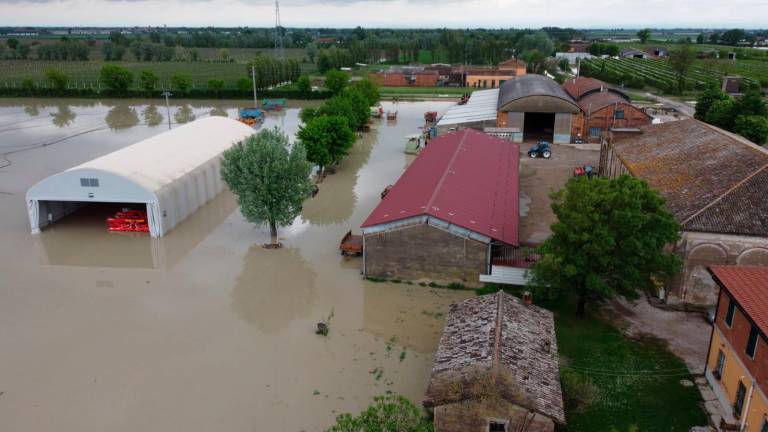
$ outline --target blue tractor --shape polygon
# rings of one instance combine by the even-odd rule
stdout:
[[[543,158],[547,159],[551,157],[550,143],[546,141],[541,140],[536,144],[531,147],[528,152],[528,156],[531,158],[543,157]]]

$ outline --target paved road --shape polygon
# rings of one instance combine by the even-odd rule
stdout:
[[[692,106],[676,100],[666,98],[652,93],[646,92],[645,95],[651,98],[655,99],[659,102],[673,107],[678,110],[681,114],[691,117],[693,117],[696,109]]]

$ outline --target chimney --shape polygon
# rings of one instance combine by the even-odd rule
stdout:
[[[532,303],[532,295],[530,291],[525,291],[522,295],[522,299],[525,304],[527,305],[531,305]]]

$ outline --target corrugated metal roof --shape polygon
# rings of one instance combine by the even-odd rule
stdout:
[[[742,308],[764,335],[768,335],[768,267],[746,266],[713,266],[709,268],[712,274]]]
[[[387,195],[367,218],[361,227],[370,227],[422,215],[429,215],[447,222],[511,245],[518,245],[519,197],[519,146],[509,141],[493,137],[471,129],[466,129],[438,137],[432,140],[408,168]]]
[[[457,125],[481,121],[489,121],[497,119],[497,105],[499,89],[491,89],[487,90],[481,90],[473,92],[468,102],[464,105],[457,105],[450,107],[437,123],[438,127],[442,126]]]
[[[579,110],[572,97],[562,89],[558,83],[552,79],[542,75],[530,74],[506,81],[501,85],[500,90],[497,107],[500,109],[511,102],[524,98],[534,96],[548,96],[560,99],[573,105],[576,111]]]

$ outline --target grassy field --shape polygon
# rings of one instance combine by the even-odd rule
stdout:
[[[693,426],[707,426],[707,418],[703,410],[701,397],[696,387],[682,386],[681,380],[694,381],[682,360],[670,352],[663,341],[649,337],[640,339],[628,338],[596,309],[582,318],[575,316],[575,301],[564,300],[555,302],[537,302],[555,313],[557,341],[560,358],[567,426],[558,429],[559,432],[614,432],[687,431]],[[478,294],[496,291],[492,286],[479,290]],[[521,293],[510,290],[517,295]]]
[[[18,86],[22,80],[28,77],[41,84],[45,82],[44,71],[50,67],[68,74],[70,80],[70,85],[79,87],[88,86],[98,86],[98,82],[100,70],[104,63],[100,61],[74,62],[76,61],[4,60],[0,62],[0,86]],[[113,62],[132,70],[137,79],[142,70],[150,70],[157,74],[160,79],[160,84],[167,86],[173,74],[186,74],[192,77],[195,88],[206,88],[209,79],[223,79],[226,83],[227,88],[235,88],[236,80],[248,76],[245,65],[238,63],[196,62]]]

